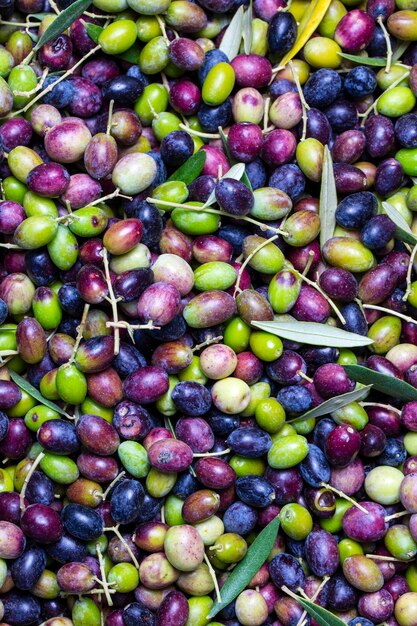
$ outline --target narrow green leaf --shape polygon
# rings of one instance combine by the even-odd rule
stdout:
[[[95,43],[98,43],[99,36],[101,33],[103,29],[102,27],[92,23],[86,22],[85,24],[85,28],[88,35]]]
[[[392,58],[392,62],[394,63],[398,61],[400,59],[411,43],[411,41],[402,41],[398,46],[394,52]]]
[[[222,602],[215,602],[207,618],[212,619],[220,611],[237,597],[244,589],[266,560],[274,544],[278,531],[280,523],[280,519],[278,515],[260,532],[249,548],[243,560],[239,562],[221,589]]]
[[[395,224],[397,228],[396,229],[395,237],[399,240],[410,244],[414,246],[417,244],[417,237],[412,233],[411,229],[406,221],[397,209],[388,202],[383,202],[382,206],[386,214]]]
[[[60,407],[53,402],[43,397],[41,393],[34,387],[24,378],[12,370],[10,368],[9,372],[10,376],[19,388],[23,390],[40,402],[42,404],[59,413],[63,415],[67,415],[65,411]]]
[[[267,321],[252,321],[251,325],[265,331],[276,335],[282,338],[304,344],[317,345],[331,347],[359,347],[372,344],[373,340],[368,337],[349,332],[342,329],[333,327],[329,325],[312,322],[305,322],[293,321],[289,322]]]
[[[290,423],[299,422],[307,419],[316,418],[328,414],[345,406],[351,403],[359,400],[366,396],[372,387],[372,384],[366,386],[327,400],[321,404],[298,417],[288,421]]]
[[[351,379],[366,385],[372,385],[375,390],[390,396],[406,401],[413,401],[417,400],[417,389],[409,384],[392,376],[385,375],[360,365],[346,365],[344,367],[346,372]]]
[[[346,623],[344,622],[338,617],[326,609],[303,597],[301,597],[286,589],[285,592],[293,598],[298,601],[302,608],[322,626],[346,626]]]
[[[243,27],[243,31],[244,51],[246,55],[249,55],[251,51],[253,33],[252,32],[252,23],[253,19],[252,2],[250,2],[248,8],[244,14]]]
[[[117,58],[137,65],[139,63],[139,59],[141,48],[138,42],[135,42],[128,50],[123,53],[115,56]]]
[[[5,324],[0,327],[0,331],[13,331],[15,332],[17,328],[17,325],[13,324]]]
[[[199,151],[194,154],[179,168],[169,177],[167,182],[170,181],[181,181],[188,185],[196,179],[200,174],[203,169],[206,159],[206,151]]]
[[[337,194],[333,168],[333,161],[330,152],[326,144],[324,148],[324,152],[320,196],[320,206],[319,213],[321,222],[320,235],[320,245],[322,249],[327,241],[333,237],[336,224],[335,215],[337,204]]]
[[[243,6],[240,6],[230,22],[223,36],[219,49],[226,54],[230,62],[238,55],[243,32],[243,21],[244,11]]]
[[[237,163],[231,167],[221,178],[231,178],[235,180],[241,180],[242,177],[245,171],[245,165],[242,163]],[[213,190],[205,203],[203,208],[213,205],[216,201],[215,190]]]
[[[231,156],[228,145],[227,140],[227,138],[221,126],[220,128],[219,126],[218,131],[221,137],[223,143],[224,149],[229,161],[232,165],[236,164],[236,160]],[[252,191],[253,191],[253,189],[250,181],[245,171],[241,179],[242,182]]]
[[[41,37],[34,48],[34,50],[38,50],[42,46],[61,34],[78,18],[87,10],[90,5],[92,0],[77,0],[59,14],[46,30]]]
[[[341,52],[336,53],[342,57],[348,60],[352,61],[361,65],[370,66],[381,67],[385,67],[387,63],[387,58],[371,57],[366,57],[358,55],[353,55]]]

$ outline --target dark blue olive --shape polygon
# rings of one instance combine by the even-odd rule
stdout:
[[[404,176],[404,172],[401,164],[394,158],[387,158],[378,165],[375,175],[375,180],[374,185],[376,193],[383,197],[386,197],[393,194],[396,190],[400,188],[403,182]]]
[[[306,183],[306,179],[298,166],[294,164],[287,164],[278,167],[273,171],[269,179],[269,186],[278,188],[289,195],[293,202],[300,198],[304,192]]]
[[[272,440],[269,434],[257,427],[242,427],[237,429],[228,436],[227,441],[227,445],[237,454],[249,458],[259,458],[265,455],[268,451],[272,444]]]
[[[131,65],[128,70],[127,69],[126,75],[134,78],[140,82],[143,86],[143,88],[149,85],[149,80],[147,76],[141,71],[138,65]]]
[[[342,574],[335,574],[331,579],[328,584],[329,597],[328,602],[330,608],[339,611],[347,611],[352,609],[357,606],[358,594],[354,588],[350,585]]]
[[[247,186],[243,182],[227,177],[220,179],[215,188],[215,193],[216,199],[221,209],[232,215],[241,216],[248,215],[254,204],[254,198],[253,194]]]
[[[313,404],[313,398],[311,392],[306,387],[294,385],[282,388],[278,393],[277,398],[278,402],[282,405],[286,413],[293,415],[301,414],[310,409]]]
[[[348,626],[374,626],[374,623],[367,619],[362,617],[358,617],[354,618],[348,622]]]
[[[304,481],[309,485],[313,487],[320,487],[322,482],[328,483],[330,480],[331,469],[323,451],[315,445],[309,443],[309,452],[307,456],[299,465],[299,470]]]
[[[124,342],[121,342],[119,352],[112,362],[112,366],[123,379],[140,367],[143,367],[147,365],[146,359],[136,347]]]
[[[167,177],[167,172],[165,164],[160,152],[150,151],[146,153],[153,158],[157,166],[157,173],[155,178],[152,184],[152,189],[160,185],[166,181]],[[143,242],[143,235],[140,241]],[[137,217],[136,215],[133,217]],[[143,219],[139,217],[139,219]]]
[[[210,195],[212,191],[214,191],[216,184],[214,177],[209,175],[203,175],[198,177],[188,186],[189,194],[188,200],[191,201],[202,202],[206,202]]]
[[[42,98],[42,102],[53,106],[58,109],[62,109],[68,106],[75,96],[75,89],[72,81],[67,79],[60,82],[55,86],[54,86],[50,92],[44,94]],[[54,83],[55,83],[58,77],[47,76],[43,86],[44,89]]]
[[[163,498],[155,498],[151,496],[146,492],[145,492],[143,501],[140,509],[138,513],[138,517],[135,521],[138,523],[143,523],[151,520],[160,513],[162,506],[164,502]]]
[[[65,599],[56,598],[51,600],[44,600],[42,606],[42,619],[47,620],[56,617],[62,616],[64,613],[66,608]]]
[[[42,472],[35,471],[32,475],[27,485],[25,495],[30,504],[39,503],[47,505],[51,504],[54,500],[55,495],[54,492],[54,483]]]
[[[58,332],[69,335],[75,339],[77,335],[77,329],[81,322],[81,318],[67,317],[62,321],[58,327]]]
[[[68,421],[52,419],[54,420],[48,420],[42,424],[37,432],[37,438],[39,443],[48,451],[56,454],[69,455],[73,454],[78,451],[80,444],[77,436],[75,427],[73,423]]]
[[[3,323],[6,319],[8,315],[8,308],[5,302],[0,297],[0,324],[4,324]]]
[[[358,123],[358,114],[355,105],[347,100],[337,100],[325,109],[325,114],[332,128],[335,132],[340,133],[353,128]]]
[[[273,486],[269,481],[262,477],[254,475],[249,475],[238,478],[235,484],[237,496],[247,505],[257,508],[263,508],[270,505],[275,498],[275,491]]]
[[[404,115],[399,118],[395,124],[395,135],[398,142],[404,147],[408,148],[412,148],[417,147],[417,114],[411,113],[410,114]]]
[[[305,558],[305,540],[295,540],[290,538],[286,536],[285,539],[286,548],[289,552],[289,553],[298,558]]]
[[[198,81],[201,87],[204,82],[207,75],[212,68],[219,63],[224,62],[229,63],[230,61],[225,53],[218,49],[214,49],[206,52],[203,63],[198,71]]]
[[[218,411],[213,411],[210,415],[205,418],[215,435],[222,437],[226,437],[239,427],[240,422],[239,418],[233,415],[227,415],[222,413]]]
[[[232,118],[232,107],[230,99],[229,97],[227,100],[217,107],[211,107],[205,104],[202,104],[197,114],[198,120],[205,131],[210,132],[216,132],[219,126],[223,127],[228,126]]]
[[[233,254],[237,256],[242,253],[242,247],[244,239],[251,234],[249,230],[242,226],[235,224],[226,224],[220,228],[218,232],[218,236],[227,241],[233,246]]]
[[[191,473],[187,471],[182,473],[178,475],[176,482],[172,490],[172,493],[181,499],[185,500],[189,496],[200,488],[199,483],[195,477]]]
[[[75,283],[69,283],[62,285],[58,292],[58,298],[63,309],[66,313],[74,317],[80,317],[83,312],[85,303],[81,297],[80,293],[76,287]]]
[[[102,88],[102,94],[105,99],[110,100],[114,100],[116,104],[125,106],[134,102],[137,100],[143,91],[144,85],[141,81],[131,76],[125,75],[119,75],[106,83]]]
[[[292,81],[288,79],[277,79],[270,85],[269,94],[271,98],[275,99],[284,94],[290,92],[297,93],[297,88],[296,84]]]
[[[387,43],[385,34],[380,25],[376,24],[374,32],[371,40],[366,49],[368,53],[369,57],[385,57],[387,54]],[[397,43],[395,38],[390,35],[389,37],[390,39],[392,50],[395,50]],[[403,57],[403,63],[407,64],[410,62]]]
[[[99,537],[103,532],[103,521],[100,515],[94,510],[84,505],[71,503],[65,506],[62,512],[61,518],[65,530],[78,539],[85,541],[90,541]]]
[[[241,536],[247,535],[253,531],[257,523],[258,517],[257,511],[254,508],[243,502],[237,501],[232,504],[224,513],[223,517],[223,521],[225,528],[225,532],[230,533],[235,533]]]
[[[329,363],[337,362],[338,351],[334,348],[320,347],[316,347],[306,346],[300,350],[300,354],[306,363],[307,367],[309,371],[313,372],[320,366]]]
[[[256,158],[245,166],[245,172],[251,184],[253,190],[255,190],[266,186],[268,175],[265,166],[260,158]]]
[[[379,465],[388,465],[394,467],[398,467],[406,460],[407,456],[407,452],[403,443],[403,442],[398,439],[392,438],[387,438],[386,445],[384,450],[382,454],[375,458],[376,463]]]
[[[335,429],[338,425],[330,418],[324,418],[319,421],[314,430],[313,436],[313,440],[314,444],[322,450],[324,450],[325,442],[327,438],[331,431]]]
[[[86,545],[77,540],[76,538],[64,532],[60,539],[56,542],[52,544],[49,544],[45,547],[50,557],[62,564],[74,561],[83,562],[87,555]]]
[[[218,616],[223,620],[231,620],[236,618],[235,607],[236,602],[234,601],[226,605],[220,612],[219,610]]]
[[[378,215],[371,218],[362,228],[360,237],[365,246],[372,250],[376,250],[380,248],[384,248],[392,238],[394,236],[396,229],[395,223],[386,215]]]
[[[126,626],[156,626],[156,617],[150,610],[140,603],[136,602],[131,602],[123,611],[123,624]]]
[[[112,494],[110,502],[110,508],[111,514],[116,523],[127,524],[137,521],[144,498],[145,493],[141,484],[137,481],[132,479],[133,480],[125,480],[118,483]]]
[[[181,338],[185,333],[187,328],[186,323],[182,315],[177,315],[173,320],[159,329],[147,331],[150,337],[151,337],[158,341],[165,342],[174,341]]]
[[[313,73],[306,82],[303,88],[305,98],[308,104],[312,107],[321,109],[329,105],[336,100],[341,93],[342,87],[342,81],[340,75],[334,70],[322,68]]]
[[[272,18],[269,24],[267,36],[268,46],[270,52],[284,54],[291,49],[297,37],[297,23],[293,15],[288,12],[279,12],[277,11]]]
[[[29,594],[19,594],[12,592],[2,597],[2,601],[4,606],[4,615],[3,620],[13,626],[27,626],[39,620],[41,613],[41,607],[39,601],[33,596]]]
[[[144,230],[141,239],[141,243],[152,249],[158,245],[164,224],[161,215],[156,207],[146,202],[144,202],[135,210],[131,216],[140,219]],[[157,175],[163,183],[166,179],[166,169]],[[161,158],[160,163],[153,157],[157,164],[159,172],[161,162],[164,169],[165,167]],[[152,156],[152,152],[146,153]],[[165,179],[163,175],[165,170]],[[154,183],[153,186],[157,186]]]
[[[285,585],[293,592],[297,592],[299,587],[304,588],[305,576],[301,565],[295,557],[287,553],[281,553],[276,555],[275,555],[269,564],[269,570],[271,579],[278,589]]]
[[[347,331],[366,336],[368,331],[368,325],[365,317],[360,307],[355,303],[349,303],[341,308],[341,312],[346,322],[344,328]]]
[[[13,581],[16,587],[21,590],[29,590],[34,586],[42,574],[46,566],[46,558],[45,551],[38,546],[34,545],[27,549],[24,553],[13,562],[10,569]]]
[[[346,197],[338,204],[335,215],[337,223],[343,227],[349,229],[355,229],[360,228],[372,217],[377,214],[378,206],[377,199],[373,193],[365,191],[352,194]]]
[[[57,270],[48,253],[45,249],[39,248],[41,249],[31,250],[27,252],[25,257],[26,271],[28,275],[37,286],[47,286],[54,282],[57,278]]]
[[[377,87],[377,80],[375,74],[370,67],[358,66],[350,70],[345,79],[344,84],[344,90],[346,95],[353,99],[361,99],[373,93]]]
[[[177,168],[187,161],[192,156],[194,149],[194,143],[189,133],[181,130],[169,132],[162,140],[160,147],[160,153],[163,160],[166,165],[172,168]]]
[[[171,395],[173,401],[178,410],[187,415],[198,416],[202,415],[210,409],[211,405],[211,395],[209,390],[200,383],[193,381],[186,381],[176,384]]]
[[[9,427],[9,419],[6,414],[0,411],[0,441],[4,439],[8,431]]]
[[[34,386],[38,388],[42,379],[44,375],[56,367],[56,364],[52,360],[48,352],[39,363],[28,367],[27,374],[27,378],[30,383]]]
[[[310,108],[307,113],[307,121],[306,138],[314,138],[321,142],[323,145],[329,143],[331,135],[331,126],[328,119],[325,114],[318,109]]]

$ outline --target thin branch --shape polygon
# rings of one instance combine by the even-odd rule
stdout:
[[[210,575],[213,581],[214,586],[216,594],[216,598],[218,603],[221,603],[222,601],[220,590],[217,579],[216,574],[206,554],[204,552],[204,559],[206,563],[209,570]]]
[[[83,335],[84,328],[87,320],[90,304],[86,303],[84,306],[84,308],[80,324],[77,328],[77,336],[73,348],[72,354],[67,364],[70,365],[74,362],[78,348],[82,339]]]
[[[343,492],[339,490],[327,483],[323,482],[320,485],[334,492],[344,499],[345,499],[353,504],[353,505],[366,514],[369,514],[369,511],[360,504],[355,500]]]
[[[40,452],[34,461],[27,474],[24,480],[20,494],[20,510],[23,511],[25,510],[24,500],[27,486],[36,468],[44,457],[46,455],[42,452]]]
[[[112,309],[113,319],[114,324],[118,324],[118,316],[117,301],[114,292],[111,280],[109,267],[108,256],[106,248],[103,248],[102,255],[105,273],[106,282],[108,287],[110,304]],[[118,355],[120,347],[120,331],[118,326],[114,326],[114,354]]]

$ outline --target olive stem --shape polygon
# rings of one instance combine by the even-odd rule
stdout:
[[[313,383],[313,379],[307,376],[302,370],[298,370],[297,373],[300,377],[310,383]]]
[[[0,353],[0,358],[4,356],[6,357],[10,356],[14,356],[18,355],[18,351],[16,350],[1,350]]]
[[[363,118],[363,123],[365,122],[368,116],[376,107],[378,101],[380,97],[388,91],[394,88],[395,87],[410,74],[410,71],[408,70],[400,77],[389,86],[373,103],[364,113],[359,113],[358,116]]]
[[[194,135],[198,137],[210,139],[221,139],[221,138],[220,134],[216,133],[207,133],[195,130],[184,124],[179,124],[179,128],[186,131],[191,135]]]
[[[363,308],[366,309],[378,310],[379,311],[385,312],[391,315],[396,316],[408,322],[412,323],[417,324],[417,320],[414,319],[409,316],[406,315],[393,310],[390,310],[386,308],[375,305],[362,304]]]
[[[108,117],[108,121],[106,130],[106,134],[109,135],[110,135],[111,130],[112,126],[112,120],[114,103],[114,99],[112,99],[109,104]]]
[[[385,70],[386,74],[390,72],[392,60],[393,52],[392,48],[389,34],[383,22],[382,16],[377,17],[377,21],[383,33],[385,40],[387,48],[387,60]]]
[[[109,592],[109,587],[106,578],[105,574],[104,561],[100,548],[100,544],[96,542],[96,550],[97,556],[99,563],[102,580],[101,582],[102,584],[104,593],[106,597],[107,602],[109,606],[113,606],[112,598]]]
[[[411,513],[409,511],[406,510],[399,512],[385,517],[383,521],[388,522],[394,519],[396,519],[402,517],[406,515],[411,515]]]
[[[325,576],[322,581],[321,583],[311,598],[307,598],[312,602],[316,602],[315,601],[324,587],[330,579],[330,577],[329,576]],[[304,610],[299,620],[296,625],[297,626],[301,626],[303,625],[307,616],[307,611]]]
[[[102,255],[105,273],[106,282],[108,287],[109,294],[109,298],[112,310],[113,318],[113,322],[116,323],[118,322],[118,316],[117,301],[115,297],[111,280],[109,268],[108,256],[106,248],[103,248]],[[120,347],[120,330],[116,325],[114,328],[114,354],[118,355]]]
[[[19,245],[10,243],[1,243],[0,246],[8,249],[22,249]]]
[[[263,126],[263,132],[265,133],[268,126],[269,116],[269,112],[271,101],[270,97],[267,97],[264,104]]]
[[[132,560],[135,566],[139,571],[139,564],[135,556],[130,547],[120,532],[118,526],[116,526],[111,528],[111,529],[116,535],[123,544],[125,547]]]
[[[133,199],[132,196],[129,196],[121,193],[120,188],[116,188],[116,190],[110,194],[106,196],[97,199],[93,201],[84,207],[81,208],[84,208],[91,207],[117,197],[121,197],[127,199],[131,201]]]
[[[42,452],[38,454],[38,455],[34,461],[25,478],[23,484],[20,494],[20,510],[24,512],[25,508],[24,501],[26,489],[30,479],[32,476],[36,468],[44,457],[46,455]]]
[[[148,203],[176,208],[180,208],[185,210],[200,211],[211,213],[235,219],[252,223],[259,227],[263,231],[270,230],[282,235],[286,236],[288,233],[278,228],[273,227],[253,219],[246,216],[233,215],[224,211],[193,205],[185,205],[177,203],[155,199],[151,197],[147,197],[146,200]]]
[[[392,410],[398,413],[399,414],[401,414],[401,410],[391,405],[379,403],[371,402],[360,402],[359,404],[364,407],[369,406],[375,406]]]
[[[230,453],[232,449],[228,448],[224,450],[219,452],[205,453],[194,453],[193,456],[194,457],[204,458],[209,457],[215,457],[225,455]]]
[[[158,15],[156,15],[156,18],[161,30],[163,38],[165,38],[164,39],[168,46],[170,42],[166,32],[165,24],[161,17]]]
[[[49,72],[49,68],[45,68],[39,81],[36,86],[32,90],[28,91],[17,91],[13,92],[13,95],[16,96],[28,97],[38,92],[42,87],[44,83]]]
[[[405,301],[407,300],[409,295],[411,291],[411,275],[412,273],[414,260],[417,252],[417,244],[416,244],[413,249],[410,258],[407,271],[406,280],[406,290],[402,300]]]
[[[60,10],[55,2],[55,0],[49,0],[49,3],[50,5],[57,15],[59,15],[61,11]]]
[[[164,504],[161,508],[160,514],[161,520],[162,523],[165,524],[165,511]]]
[[[222,599],[215,571],[210,562],[206,554],[204,552],[204,559],[207,565],[211,578],[212,578],[216,594],[216,598],[218,603],[222,603]]]
[[[304,141],[306,139],[307,125],[308,120],[307,115],[307,111],[311,108],[306,101],[304,96],[298,76],[296,71],[295,71],[293,62],[289,60],[288,66],[289,65],[291,70],[296,87],[299,95],[302,108],[302,118],[303,122],[302,131],[301,141]]]
[[[293,270],[300,278],[300,279],[308,284],[318,291],[326,300],[334,311],[341,322],[344,326],[346,323],[344,316],[340,312],[338,308],[317,283],[309,279],[302,273],[297,270],[293,269]]]
[[[164,72],[160,72],[163,86],[165,87],[169,95],[170,91],[170,87],[169,82]]]
[[[339,490],[327,483],[323,482],[321,482],[321,486],[322,486],[334,492],[344,499],[348,500],[350,502],[360,510],[366,514],[368,514],[369,513],[367,509],[361,505],[355,500],[343,492]]]
[[[114,328],[130,330],[148,329],[149,330],[158,330],[161,328],[158,326],[154,326],[152,320],[145,324],[135,324],[133,325],[125,321],[120,320],[116,322],[106,322],[106,327],[110,328]]]
[[[407,562],[408,564],[408,560],[405,560],[399,559],[395,557],[382,555],[370,554],[365,554],[366,557],[369,558],[376,560],[394,562],[400,562],[404,563]]]
[[[121,471],[116,477],[110,484],[101,496],[103,500],[104,501],[109,493],[113,487],[126,473],[125,471]]]
[[[49,85],[42,91],[24,107],[20,110],[15,112],[13,116],[19,115],[27,111],[40,99],[45,95],[51,91],[55,86],[69,76],[73,74],[78,67],[88,58],[93,55],[102,48],[99,44],[91,50],[68,70],[54,82]]]
[[[213,337],[201,343],[196,345],[192,350],[192,352],[198,351],[199,350],[204,347],[211,345],[220,341],[224,338],[221,335],[219,336]]]
[[[314,257],[314,252],[315,251],[311,250],[309,252],[309,257],[307,261],[306,265],[302,273],[303,276],[306,276],[308,273],[311,267]]]
[[[240,287],[240,282],[244,271],[250,260],[254,257],[257,252],[270,243],[276,240],[280,236],[277,234],[272,237],[264,241],[255,248],[248,256],[244,261],[239,269],[236,280],[233,297],[235,298],[237,293],[241,293],[242,291]]]
[[[77,336],[74,344],[72,353],[70,358],[68,362],[68,366],[74,362],[77,351],[80,343],[83,336],[83,331],[86,323],[89,310],[91,304],[85,303],[82,317],[79,325],[77,328]]]

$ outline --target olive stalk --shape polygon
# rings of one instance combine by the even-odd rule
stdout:
[[[296,87],[299,95],[302,108],[302,120],[303,120],[301,141],[304,141],[306,139],[307,125],[308,119],[307,112],[310,108],[308,104],[305,99],[298,76],[296,71],[295,71],[293,62],[289,60],[288,66],[289,65],[291,70]]]
[[[14,92],[14,96],[17,96],[28,97],[38,92],[42,88],[45,81],[49,72],[49,68],[45,68],[43,71],[39,81],[35,87],[32,90],[28,91],[18,91]]]
[[[116,323],[118,322],[118,315],[117,302],[120,300],[115,297],[110,275],[108,257],[107,250],[104,248],[102,252],[102,255],[105,273],[105,277],[108,288],[109,293],[109,297],[107,299],[111,305],[113,317],[113,322]],[[119,352],[120,346],[120,330],[118,326],[114,326],[114,353],[116,356]]]
[[[200,131],[195,130],[189,127],[188,125],[184,124],[179,124],[179,128],[186,131],[191,135],[194,135],[198,137],[210,139],[221,139],[221,135],[217,133],[207,133]]]
[[[346,323],[344,316],[340,312],[338,308],[334,303],[321,288],[318,284],[312,281],[305,276],[304,273],[300,273],[299,271],[294,269],[293,271],[300,277],[300,279],[308,284],[318,291],[326,300],[334,311],[341,322],[344,326]]]
[[[102,584],[104,593],[106,597],[107,602],[110,607],[113,606],[112,598],[109,592],[109,585],[106,579],[105,572],[105,566],[103,557],[100,548],[100,544],[96,542],[96,550],[97,556],[99,563],[102,580],[101,583]]]
[[[411,254],[407,270],[406,281],[406,290],[402,299],[404,301],[406,301],[411,291],[411,278],[413,267],[414,260],[417,252],[417,244],[416,244],[413,249]]]
[[[24,480],[20,494],[19,499],[20,497],[20,510],[23,511],[25,510],[24,500],[27,486],[36,468],[45,456],[44,452],[40,452],[34,461],[27,474]]]
[[[406,510],[399,512],[385,517],[383,521],[388,522],[394,519],[397,519],[406,515],[411,515],[409,511]]]
[[[350,502],[356,507],[364,513],[367,514],[369,513],[367,509],[360,504],[355,500],[343,492],[337,489],[331,485],[327,483],[323,482],[321,482],[321,486],[322,486],[336,493],[336,494]]]
[[[103,528],[104,532],[114,532],[121,542],[122,542],[131,558],[133,563],[137,569],[138,571],[139,569],[139,564],[135,556],[130,547],[122,535],[119,530],[119,523],[115,526],[111,527],[107,527]]]
[[[270,243],[276,240],[279,236],[278,234],[264,241],[255,248],[248,256],[244,261],[239,269],[237,276],[233,297],[235,298],[237,293],[241,293],[242,291],[240,287],[240,282],[244,271],[250,260],[254,257],[257,252]]]
[[[229,454],[231,451],[230,447],[226,449],[219,452],[215,452],[209,453],[210,452],[204,453],[194,453],[193,456],[194,457],[198,458],[215,457]]]
[[[363,125],[370,113],[374,110],[376,110],[377,103],[380,97],[388,91],[392,89],[398,85],[403,80],[410,75],[410,71],[408,69],[404,74],[392,83],[372,104],[364,113],[359,113],[358,116],[362,118],[363,118],[362,123]]]
[[[382,16],[377,17],[377,21],[383,33],[385,40],[387,48],[387,60],[385,70],[386,74],[390,72],[393,54],[391,43],[390,36],[384,24]]]
[[[330,577],[329,576],[325,576],[321,582],[321,583],[311,598],[306,597],[308,598],[307,599],[313,602],[317,599],[320,593],[324,587],[330,579]],[[300,617],[299,621],[297,622],[296,626],[302,626],[305,622],[307,615],[307,611],[304,610]],[[303,593],[304,595],[304,589],[303,591],[302,589]]]
[[[364,407],[369,406],[375,406],[388,409],[398,413],[399,414],[401,414],[401,411],[397,408],[393,406],[385,404],[372,402],[360,402],[359,404]]]
[[[369,553],[365,555],[365,556],[374,560],[385,561],[391,562],[395,562],[408,563],[409,561],[390,556],[380,555],[378,555]]]
[[[83,332],[86,322],[90,306],[87,302],[84,306],[83,314],[79,325],[77,328],[77,336],[74,344],[72,353],[70,358],[67,364],[67,366],[71,365],[74,362],[79,345],[83,336]]]
[[[212,337],[201,343],[196,345],[192,350],[192,352],[195,352],[199,350],[204,347],[211,345],[220,341],[224,338],[221,334],[220,336]]]
[[[104,501],[107,497],[113,487],[126,473],[125,471],[121,471],[116,477],[109,485],[106,490],[105,490],[101,496],[103,500]]]
[[[216,574],[206,554],[204,552],[204,559],[207,565],[211,578],[212,578],[216,594],[216,598],[218,603],[222,603],[222,599],[217,579]]]
[[[384,312],[390,315],[396,316],[410,323],[412,323],[417,324],[417,320],[416,320],[411,317],[406,315],[399,312],[375,305],[372,305],[364,304],[362,305],[364,309],[368,309],[380,311]]]

